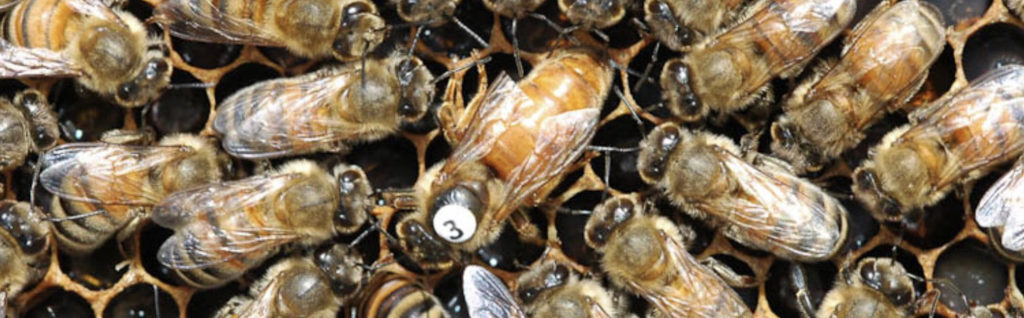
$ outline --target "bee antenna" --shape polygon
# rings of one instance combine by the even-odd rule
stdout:
[[[57,218],[44,218],[44,221],[49,221],[47,222],[55,223],[67,221],[71,221],[85,218],[97,215],[108,213],[108,211],[102,209],[87,213],[76,215]]]
[[[197,83],[173,83],[168,85],[168,89],[199,89],[199,88],[203,89],[213,87],[217,84],[213,82],[199,82]]]
[[[610,37],[602,31],[598,29],[594,28],[595,29],[591,29],[591,32],[601,38],[605,43],[609,43],[610,41]]]
[[[485,49],[490,48],[489,44],[456,17],[452,15],[451,19],[455,24],[472,38],[476,41]]]
[[[654,66],[657,62],[657,56],[659,52],[661,45],[661,41],[656,42],[651,56],[651,60],[645,68],[643,73],[641,74],[640,79],[634,86],[632,90],[634,91],[638,91],[644,82],[648,80],[648,77]],[[629,73],[629,70],[626,71]]]
[[[624,102],[632,117],[636,123],[638,128],[641,139],[645,138],[646,134],[644,130],[645,126],[643,122],[640,118],[636,110],[630,99],[626,97],[619,87],[613,87],[613,90],[620,99]]]
[[[650,28],[642,21],[638,18],[634,16],[631,20],[631,24],[632,23],[638,28],[638,32],[641,32],[642,34],[650,32]]]
[[[156,314],[156,318],[161,318],[160,304],[159,293],[159,289],[155,284],[151,284],[154,294],[154,310]]]
[[[30,197],[29,204],[34,207],[36,206],[35,201],[36,194],[38,183],[39,176],[40,176],[43,159],[44,155],[38,155],[34,169],[33,174],[31,185],[31,189],[29,193]]]
[[[512,40],[513,48],[514,48],[513,52],[518,74],[518,79],[522,79],[524,75],[524,72],[520,55],[519,43],[517,33],[518,18],[514,18],[516,19],[512,19],[511,26]]]
[[[963,303],[967,312],[969,312],[972,306],[965,293],[961,290],[950,280],[946,278],[936,278],[928,279],[912,273],[906,273],[907,276],[914,280],[922,282],[931,282],[935,285],[940,285],[950,289],[957,295]],[[935,296],[935,299],[932,305],[932,310],[931,314],[934,315],[935,308],[940,298],[942,288],[936,287],[935,291],[940,294]]]
[[[464,65],[457,66],[436,77],[432,80],[430,84],[433,85],[447,78],[456,73],[476,65],[483,64],[487,63],[491,61],[492,57],[488,56],[483,58]]]
[[[403,73],[407,71],[408,65],[412,59],[412,55],[418,43],[421,33],[422,35],[423,28],[422,26],[418,26],[412,42],[410,45],[405,59],[403,59],[399,66],[399,71]],[[401,80],[404,76],[404,74],[400,74],[399,79]],[[404,90],[405,83],[403,82],[401,86]]]
[[[586,145],[587,149],[592,151],[605,152],[611,152],[626,153],[639,151],[642,148],[638,147],[623,148],[606,146],[590,145]]]

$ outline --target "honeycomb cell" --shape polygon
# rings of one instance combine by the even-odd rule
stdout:
[[[229,45],[210,43],[198,42],[181,39],[176,37],[172,37],[171,46],[178,54],[184,62],[192,66],[205,69],[214,69],[226,66],[230,64],[238,58],[241,54],[242,46],[238,45]]]
[[[157,254],[161,246],[175,231],[158,226],[152,225],[141,232],[140,245],[140,254],[141,262],[147,273],[168,284],[185,285],[171,269],[161,264],[157,258]]]
[[[513,36],[517,37],[520,50],[524,52],[540,53],[550,50],[552,43],[558,40],[558,33],[547,22],[535,17],[531,16],[520,19],[517,23],[517,29],[514,35],[512,31],[512,20],[505,17],[501,17],[502,32],[511,43]],[[546,16],[545,17],[553,16],[550,12],[558,12],[557,1],[546,1],[533,12]]]
[[[467,306],[462,290],[462,270],[454,270],[443,278],[441,280],[433,291],[447,311],[451,314],[452,318],[470,318],[468,313]]]
[[[93,311],[90,305],[87,301],[77,294],[62,290],[44,291],[39,298],[40,302],[27,310],[24,317],[31,318],[51,318],[55,317],[68,318],[81,318],[94,317]]]
[[[938,7],[943,14],[945,21],[948,26],[954,26],[962,24],[966,22],[972,22],[981,17],[992,4],[993,0],[926,0]]]
[[[134,318],[157,317],[175,317],[179,315],[179,310],[171,295],[153,285],[144,284],[142,285],[136,285],[126,288],[113,298],[104,310],[103,316],[114,318]]]
[[[354,147],[345,158],[346,162],[360,166],[365,172],[372,186],[379,189],[398,188],[408,188],[413,186],[418,176],[418,167],[415,160],[409,160],[417,157],[416,148],[409,140],[398,136],[394,136],[386,139]]]
[[[586,244],[584,236],[584,229],[590,215],[584,211],[589,211],[595,207],[603,198],[602,192],[598,191],[585,191],[576,194],[561,206],[567,211],[561,211],[556,214],[555,225],[558,235],[558,239],[561,244],[560,249],[564,254],[577,263],[587,266],[593,266],[597,264],[597,258],[596,251]]]
[[[193,85],[201,85],[202,83],[187,73],[181,72],[175,72],[172,77],[172,89],[168,91],[149,108],[147,119],[161,135],[166,135],[178,133],[197,133],[202,130],[210,115],[210,103],[205,89],[201,87],[187,87]]]
[[[110,102],[82,88],[69,79],[57,84],[50,100],[55,107],[59,122],[62,138],[67,141],[93,141],[98,140],[101,134],[109,130],[120,128],[124,125],[125,109]]]
[[[805,289],[815,310],[820,304],[825,295],[832,287],[838,271],[835,266],[827,262],[811,264],[803,264],[784,261],[775,261],[768,272],[768,279],[765,284],[766,299],[772,312],[784,317],[800,317],[800,311],[796,295],[801,288]]]
[[[916,224],[904,225],[886,224],[895,232],[901,234],[906,241],[916,246],[927,249],[937,247],[951,241],[964,227],[964,214],[963,200],[955,194],[951,194],[935,205],[924,209],[924,212],[920,219],[916,220]]]
[[[928,77],[916,95],[904,107],[908,112],[921,107],[937,99],[947,92],[948,92],[956,77],[956,66],[952,47],[947,44],[935,62],[929,69]]]
[[[492,243],[477,250],[476,254],[480,259],[484,263],[491,267],[509,271],[514,271],[521,270],[523,266],[531,264],[540,257],[544,250],[543,246],[528,243],[520,239],[520,235],[511,224],[506,223],[499,237]]]
[[[965,75],[968,81],[973,81],[988,72],[1006,65],[1014,64],[1019,65],[1024,64],[1024,30],[1014,25],[1003,23],[987,25],[970,36],[965,45],[963,54]]]
[[[962,297],[981,305],[997,303],[1004,298],[1004,291],[1009,282],[1008,268],[986,245],[973,239],[969,239],[955,244],[947,249],[940,255],[935,264],[934,273],[935,280],[947,280],[957,289],[938,287],[942,290],[941,299],[942,303],[957,311],[962,311],[967,309]]]
[[[646,186],[637,171],[637,159],[638,153],[636,149],[648,130],[655,125],[642,121],[644,127],[639,127],[637,122],[630,116],[621,116],[599,128],[593,140],[592,144],[599,147],[606,147],[613,150],[603,151],[601,157],[590,160],[591,167],[602,179],[607,181],[607,186],[623,192],[633,192],[641,190]]]
[[[837,256],[849,251],[857,250],[865,246],[879,231],[879,223],[872,217],[870,213],[854,200],[840,200],[847,211],[848,231],[843,249],[837,252]]]
[[[431,167],[440,162],[447,159],[451,153],[452,149],[443,135],[438,135],[432,139],[427,148],[425,156],[425,167]]]
[[[112,238],[90,254],[81,256],[74,256],[59,252],[58,257],[61,271],[68,275],[71,279],[92,290],[104,290],[113,286],[129,269],[124,255],[119,251],[116,238]]]
[[[422,32],[420,41],[435,52],[444,52],[461,56],[467,56],[475,49],[482,49],[481,44],[471,39],[469,35],[454,22],[449,22],[437,27],[425,28]],[[489,40],[493,19],[493,14],[479,14],[483,12],[488,12],[480,1],[462,1],[456,10],[455,14],[457,18],[485,42]]]
[[[186,310],[186,317],[213,317],[216,312],[233,297],[244,293],[245,289],[236,282],[232,282],[224,286],[216,289],[206,290],[200,290],[190,298]]]

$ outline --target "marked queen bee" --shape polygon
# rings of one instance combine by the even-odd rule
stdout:
[[[27,155],[31,153],[40,153],[54,147],[59,137],[59,132],[57,124],[57,117],[44,96],[39,92],[31,89],[20,92],[11,100],[0,98],[0,144],[4,145],[0,149],[0,171],[7,171],[23,164]]]
[[[7,316],[7,300],[12,299],[25,288],[38,282],[44,275],[50,264],[50,240],[49,236],[50,228],[43,214],[36,208],[25,202],[18,202],[5,200],[0,202],[0,268],[4,268],[0,273],[0,315]]]
[[[797,88],[782,106],[786,113],[772,127],[772,152],[790,162],[798,172],[815,172],[847,150],[856,146],[864,137],[863,131],[880,119],[884,114],[901,108],[918,90],[924,84],[930,65],[939,57],[945,43],[945,25],[941,12],[931,4],[919,1],[903,1],[892,5],[882,2],[856,27],[846,42],[841,59],[829,68],[820,71]]]
[[[160,3],[154,10],[154,17],[166,27],[174,36],[193,41],[278,47],[283,47],[297,56],[309,58],[322,58],[331,56],[342,61],[348,61],[358,59],[374,49],[384,40],[385,22],[380,16],[373,2],[366,0],[266,0],[248,1],[226,0],[168,0]]]
[[[85,87],[126,107],[135,107],[154,101],[167,88],[172,70],[164,45],[157,36],[148,36],[142,23],[130,13],[108,7],[97,0],[22,0],[10,12],[4,24],[4,40],[0,40],[0,78],[67,77],[74,77]]]
[[[152,211],[152,221],[176,232],[161,245],[158,255],[159,262],[176,272],[187,283],[198,288],[213,288],[227,283],[268,258],[288,244],[311,246],[325,241],[340,233],[345,234],[354,233],[367,221],[371,190],[365,175],[359,167],[340,164],[329,173],[309,160],[298,160],[287,163],[275,172],[235,181],[217,183],[177,192],[163,200]]]
[[[670,60],[665,63],[661,75],[662,96],[669,110],[684,121],[696,121],[705,118],[712,109],[721,115],[741,110],[756,103],[760,106],[767,106],[771,99],[769,81],[777,77],[789,78],[798,74],[822,48],[831,42],[852,21],[856,8],[856,0],[767,0],[758,2],[751,16],[736,24],[713,39],[703,42],[683,57]]]
[[[878,220],[916,222],[921,215],[922,209],[938,202],[956,185],[975,180],[985,175],[993,168],[1016,158],[1024,151],[1024,108],[1024,66],[1010,65],[989,72],[960,91],[950,94],[911,114],[909,124],[889,132],[878,145],[870,150],[869,157],[853,174],[853,191],[855,196]]]
[[[638,158],[638,170],[645,181],[655,185],[676,205],[701,219],[708,219],[722,228],[723,234],[745,245],[770,252],[782,258],[807,262],[822,261],[834,255],[844,242],[848,227],[847,213],[840,203],[816,186],[794,175],[785,164],[766,156],[758,156],[750,163],[739,157],[739,150],[731,140],[702,131],[688,131],[670,122],[656,127],[641,143],[641,151]]]
[[[400,123],[417,121],[425,114],[434,94],[433,77],[418,58],[405,59],[396,54],[384,59],[369,59],[362,63],[349,63],[341,67],[327,69],[293,78],[277,79],[258,83],[237,92],[223,101],[218,108],[212,127],[223,136],[222,146],[230,155],[246,159],[260,159],[323,152],[345,152],[354,142],[375,140],[397,132]]]
[[[89,143],[70,143],[59,146],[46,153],[42,159],[42,171],[39,178],[41,185],[55,196],[48,202],[44,202],[44,207],[51,216],[62,221],[54,223],[54,233],[62,250],[72,254],[85,254],[97,248],[116,233],[123,235],[131,233],[140,220],[148,214],[148,210],[173,192],[221,180],[224,156],[218,156],[217,148],[204,139],[193,135],[172,135],[162,139],[158,145],[152,146],[112,144],[103,142]]]

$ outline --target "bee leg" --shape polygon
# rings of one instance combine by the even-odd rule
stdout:
[[[759,284],[754,277],[747,275],[742,275],[736,272],[725,264],[711,257],[706,257],[699,262],[713,271],[724,281],[730,286],[740,288],[748,288],[755,287]]]
[[[807,284],[807,276],[805,272],[803,264],[795,263],[790,266],[790,280],[793,287],[797,290],[796,295],[797,306],[801,314],[801,318],[813,318],[816,311],[812,302]]]
[[[141,217],[142,212],[140,207],[139,209],[132,212],[137,215],[131,219],[122,229],[118,231],[116,238],[118,242],[122,242],[128,239],[132,235],[133,235],[142,223],[141,221],[145,219]]]
[[[524,242],[537,245],[544,246],[546,242],[541,237],[539,228],[532,222],[531,223],[528,216],[524,210],[518,210],[511,215],[510,214],[509,221],[517,233],[520,239]]]

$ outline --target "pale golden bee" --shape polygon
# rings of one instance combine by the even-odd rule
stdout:
[[[879,220],[917,222],[923,209],[938,202],[955,186],[984,176],[994,167],[1017,158],[1024,150],[1024,66],[1010,65],[991,71],[960,91],[950,94],[911,114],[909,124],[891,131],[869,153],[869,157],[853,174],[853,191],[857,199]]]
[[[354,250],[342,245],[336,245],[330,249],[316,254],[311,260],[307,257],[292,257],[281,261],[270,267],[262,278],[254,283],[250,289],[250,294],[237,296],[232,299],[215,315],[222,318],[237,317],[255,318],[288,317],[335,318],[342,304],[355,295],[365,279],[362,267],[362,257]]]
[[[864,258],[858,262],[856,268],[850,269],[844,269],[836,280],[836,284],[825,296],[816,313],[816,317],[821,318],[833,317],[838,318],[868,317],[889,318],[909,317],[913,312],[916,297],[913,282],[904,268],[900,263],[890,258]],[[808,313],[814,313],[813,308],[801,308]]]
[[[431,292],[411,277],[396,273],[389,269],[376,272],[364,289],[366,291],[358,301],[358,317],[371,317],[394,318],[410,317],[429,318],[446,318],[451,317],[442,304]]]
[[[148,210],[173,192],[221,180],[226,157],[218,156],[217,148],[205,139],[192,135],[172,135],[162,139],[158,145],[153,146],[109,144],[100,142],[92,143],[71,143],[58,146],[45,154],[39,179],[42,186],[54,195],[50,201],[42,203],[51,216],[62,221],[54,223],[54,232],[62,250],[72,254],[85,254],[97,248],[115,234],[121,233],[120,238],[132,232],[140,220],[148,214]]]
[[[170,31],[173,36],[194,41],[279,47],[283,47],[297,56],[311,58],[333,57],[345,61],[358,59],[374,49],[383,41],[385,33],[385,22],[380,16],[373,2],[366,0],[260,0],[244,1],[222,0],[168,0],[160,3],[154,10],[154,17]]]
[[[689,50],[691,45],[703,42],[706,38],[712,38],[726,26],[732,23],[737,19],[743,17],[743,7],[759,0],[726,0],[716,1],[694,0],[645,0],[644,5],[645,21],[653,34],[660,42],[672,50],[681,51]]]
[[[817,171],[844,152],[856,146],[864,137],[864,131],[887,113],[900,109],[918,90],[926,79],[930,65],[939,57],[945,43],[945,27],[942,15],[932,4],[913,0],[891,4],[882,2],[856,27],[846,41],[840,61],[817,70],[815,75],[804,81],[782,105],[786,113],[771,127],[772,141],[771,149],[775,155],[789,161],[799,173]]]
[[[31,89],[20,92],[11,100],[0,98],[0,146],[0,171],[6,171],[22,165],[29,153],[41,153],[53,147],[59,138],[59,133],[56,116],[46,99],[40,92]]]
[[[601,267],[613,284],[641,296],[660,311],[665,317],[752,317],[751,312],[732,288],[711,270],[703,265],[687,252],[678,226],[666,218],[647,213],[636,195],[619,195],[611,198],[595,208],[585,227],[585,240],[601,254]]]
[[[809,182],[794,175],[785,164],[766,156],[757,156],[752,163],[741,159],[737,146],[729,139],[702,131],[688,131],[670,122],[657,127],[642,141],[637,168],[644,180],[662,190],[671,201],[685,211],[701,219],[707,219],[722,229],[723,234],[745,245],[770,252],[782,258],[807,262],[815,262],[829,259],[843,244],[847,231],[847,213],[840,203]]]
[[[233,156],[248,159],[261,159],[322,152],[346,152],[351,144],[379,139],[398,132],[399,124],[417,121],[425,114],[434,94],[433,77],[418,58],[405,59],[400,54],[381,59],[367,59],[364,63],[352,62],[340,67],[327,69],[293,78],[278,79],[260,82],[235,93],[219,104],[212,127],[223,136],[222,143],[224,150]]]
[[[50,264],[50,240],[49,236],[50,228],[43,214],[36,208],[27,203],[5,200],[0,202],[0,268],[4,268],[0,273],[0,315],[8,316],[7,307],[7,300],[12,299],[25,288],[37,283],[42,278]]]
[[[593,318],[606,317],[618,317],[617,308],[611,294],[598,282],[590,279],[582,279],[565,266],[552,262],[545,262],[532,267],[517,279],[517,298],[523,302],[525,310],[531,317]]]
[[[525,17],[536,9],[547,0],[481,0],[489,10],[503,16],[513,19],[520,19]]]
[[[557,0],[559,7],[563,14],[573,25],[587,30],[607,28],[618,23],[622,20],[630,6],[630,0]]]
[[[145,26],[130,13],[108,7],[97,0],[22,0],[12,10],[6,18],[4,33],[5,40],[0,40],[0,77],[12,78],[55,77],[75,77],[85,87],[126,107],[135,107],[154,101],[167,88],[172,70],[164,45],[158,36],[147,36]]]
[[[213,288],[227,283],[268,258],[287,245],[313,246],[340,234],[354,233],[368,220],[371,189],[365,176],[359,167],[340,164],[330,173],[309,160],[297,160],[288,163],[275,172],[236,181],[216,183],[176,192],[154,207],[151,219],[157,224],[176,232],[161,245],[158,255],[159,262],[177,273],[184,281],[197,288]]]
[[[695,121],[703,119],[713,110],[720,115],[729,114],[755,104],[760,107],[771,103],[770,81],[778,77],[789,78],[798,74],[824,46],[828,45],[851,22],[856,9],[856,0],[765,0],[757,3],[750,11],[754,13],[717,36],[696,46],[683,57],[670,60],[665,63],[661,75],[662,98],[670,111],[684,121]]]

